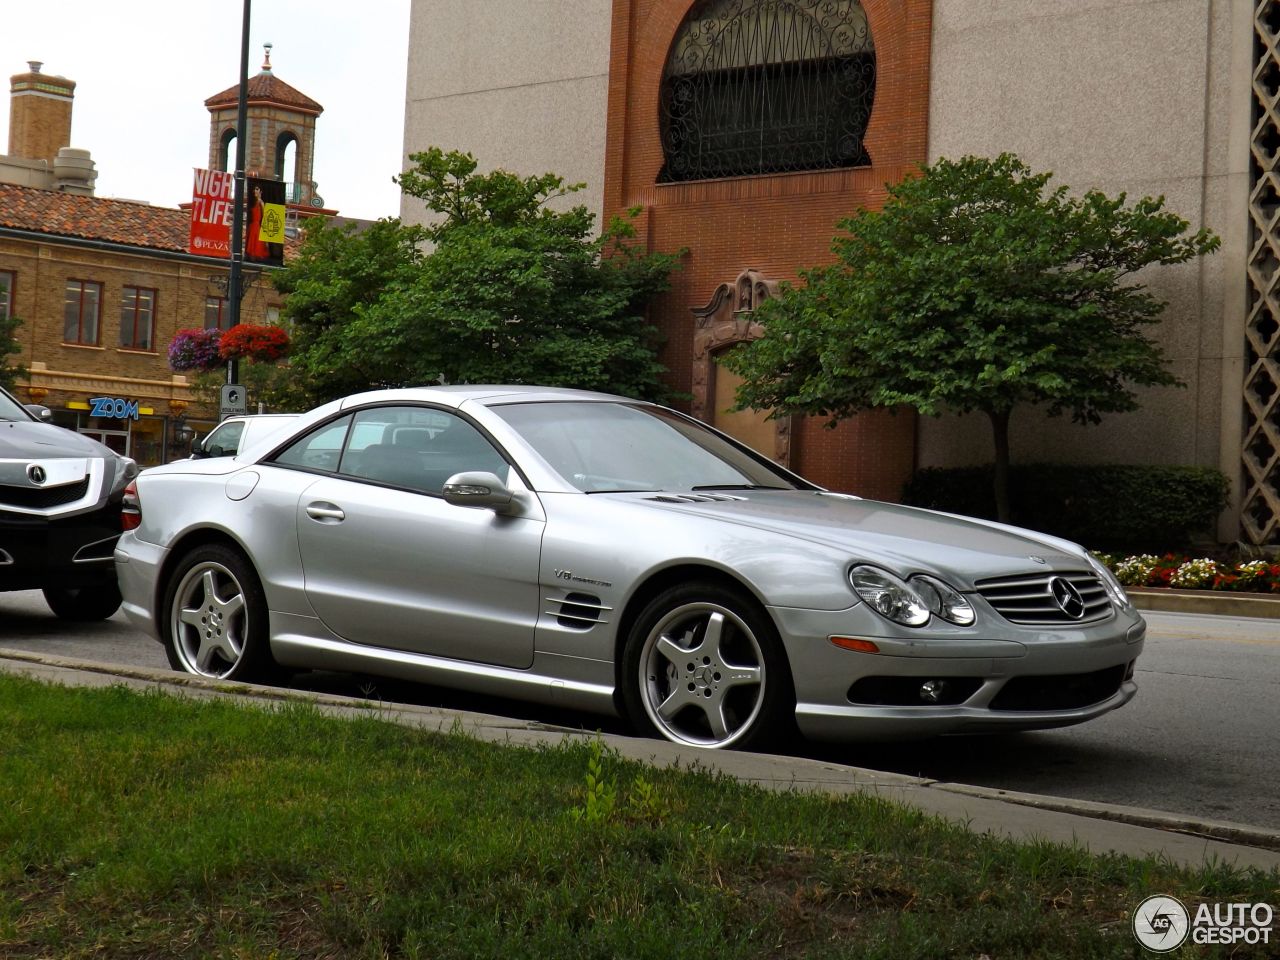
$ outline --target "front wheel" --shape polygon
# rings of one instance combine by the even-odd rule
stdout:
[[[104,620],[112,616],[120,607],[122,600],[117,583],[111,583],[77,587],[45,587],[42,591],[47,604],[57,618],[70,621],[85,622]]]
[[[211,679],[266,681],[276,673],[269,647],[267,605],[261,583],[251,564],[241,553],[225,545],[211,544],[195,548],[181,558],[168,581],[162,611],[162,636],[171,668]]]
[[[623,655],[622,700],[630,720],[640,729],[656,733],[673,742],[708,748],[757,748],[774,743],[793,728],[794,696],[789,668],[776,630],[762,609],[736,591],[714,584],[690,583],[664,591],[644,608],[629,634]]]

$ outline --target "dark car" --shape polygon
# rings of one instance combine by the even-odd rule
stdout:
[[[111,616],[121,604],[113,562],[114,546],[121,533],[122,494],[127,483],[139,472],[135,462],[82,435],[44,421],[49,412],[40,406],[25,407],[0,387],[0,591],[41,589],[50,608],[60,619],[97,620]]]

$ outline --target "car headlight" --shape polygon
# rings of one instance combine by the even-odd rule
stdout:
[[[1121,584],[1111,571],[1091,554],[1086,554],[1086,558],[1092,568],[1101,580],[1111,600],[1122,608],[1130,607],[1131,603]]]
[[[932,613],[951,623],[962,626],[972,625],[975,620],[975,612],[968,600],[958,591],[942,581],[928,575],[920,575],[910,578],[910,585],[925,603]]]
[[[908,626],[921,626],[928,622],[931,612],[924,599],[904,581],[889,572],[869,566],[860,565],[852,568],[849,574],[850,582],[858,596],[878,613],[891,621]]]

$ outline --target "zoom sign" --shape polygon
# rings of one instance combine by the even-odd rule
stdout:
[[[91,408],[89,416],[113,419],[130,419],[135,421],[139,419],[139,402],[135,400],[127,400],[120,398],[98,397],[90,399]]]

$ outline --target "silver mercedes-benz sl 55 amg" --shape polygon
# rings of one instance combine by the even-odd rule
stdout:
[[[827,492],[696,420],[664,407],[602,394],[554,388],[465,386],[400,389],[359,394],[323,405],[234,458],[189,460],[147,470],[129,487],[115,559],[127,617],[164,644],[173,668],[208,678],[263,681],[286,669],[327,669],[381,675],[622,715],[640,730],[701,747],[758,747],[798,731],[817,739],[867,740],[1056,727],[1087,721],[1130,701],[1146,626],[1112,575],[1076,544],[1017,528]]]

